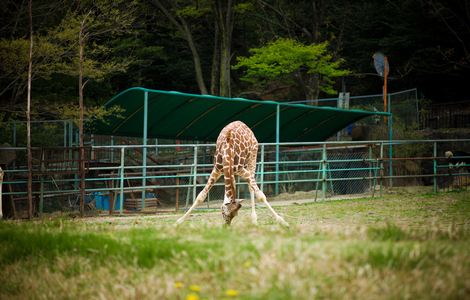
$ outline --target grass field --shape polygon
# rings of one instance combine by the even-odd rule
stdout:
[[[250,210],[244,207],[230,229],[222,227],[222,218],[219,211],[197,212],[177,229],[173,225],[177,215],[91,218],[48,217],[31,222],[0,221],[0,299],[249,299],[470,299],[470,191],[439,194],[415,194],[399,193],[378,198],[334,201],[275,207],[292,226],[289,230],[276,225],[267,209],[260,205],[258,212],[259,227],[250,224]]]

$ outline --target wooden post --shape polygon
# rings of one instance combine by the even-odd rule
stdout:
[[[109,189],[109,215],[112,215],[114,211],[115,201],[114,183],[114,179],[110,179],[112,180],[109,182],[107,182]],[[114,178],[114,173],[112,170],[110,177],[113,178]]]
[[[436,161],[437,155],[437,143],[435,142],[433,142],[433,192],[436,193],[437,193],[438,189],[437,188],[437,159]]]
[[[9,184],[8,187],[8,189],[11,194],[10,199],[10,203],[12,208],[13,218],[16,219],[17,219],[17,214],[16,209],[15,202],[13,194],[13,189],[12,184]]]
[[[384,78],[383,93],[384,111],[385,112],[389,111],[388,110],[387,105],[387,83],[389,70],[388,65],[388,59],[385,55],[384,60]]]
[[[123,147],[121,147],[120,160],[120,167],[119,171],[120,179],[120,212],[121,216],[123,214],[124,200],[124,162],[125,148]]]
[[[383,89],[383,98],[384,108],[384,112],[389,112],[387,92],[387,86],[389,70],[388,59],[385,55],[384,59],[384,63],[383,76],[384,80]],[[387,126],[388,122],[388,117],[384,117],[384,122]]]
[[[322,197],[324,201],[326,199],[327,189],[327,152],[326,143],[324,143],[322,149],[322,165],[321,163],[322,169],[321,167],[322,173]]]
[[[26,114],[27,118],[27,154],[28,176],[28,181],[27,185],[28,195],[28,218],[32,220],[33,214],[32,186],[32,161],[31,138],[31,99],[32,77],[32,67],[33,45],[33,40],[32,17],[32,0],[29,0],[28,4],[29,18],[30,41],[29,54],[28,73],[27,96],[27,110]]]
[[[79,140],[79,175],[80,179],[79,184],[79,205],[80,215],[84,216],[85,188],[85,163],[84,140],[83,128],[84,116],[84,106],[83,93],[84,87],[83,78],[84,60],[85,32],[85,27],[86,17],[81,23],[80,27],[79,36],[79,89]]]
[[[3,218],[2,203],[2,186],[3,182],[4,172],[0,166],[0,219]]]
[[[176,197],[175,211],[178,212],[179,208],[179,177],[177,177],[176,180],[176,194],[175,199]]]
[[[147,134],[148,126],[148,91],[145,91],[144,95],[143,112],[143,136],[142,163],[142,179],[141,208],[142,212],[145,209],[146,191],[147,164],[147,144],[148,132]]]

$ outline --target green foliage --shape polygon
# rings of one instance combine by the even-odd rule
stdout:
[[[327,94],[333,94],[337,92],[333,89],[334,78],[347,75],[350,71],[340,69],[343,59],[333,60],[333,56],[328,51],[328,42],[317,44],[305,45],[292,39],[279,38],[275,41],[270,43],[263,47],[250,49],[251,56],[247,57],[237,57],[238,62],[234,67],[234,69],[246,68],[246,71],[242,79],[251,83],[260,83],[265,84],[270,81],[278,79],[292,79],[303,74],[320,76],[320,89]]]
[[[64,54],[61,58],[60,63],[61,68],[57,68],[56,72],[72,76],[78,76],[78,40],[80,28],[84,31],[83,35],[86,41],[85,49],[84,70],[84,78],[101,81],[116,73],[125,72],[129,66],[133,61],[129,55],[123,57],[114,55],[116,51],[122,52],[122,48],[112,48],[107,41],[109,38],[116,39],[120,38],[123,34],[128,33],[132,30],[132,25],[135,19],[134,13],[136,2],[100,0],[102,1],[92,1],[89,5],[85,5],[79,10],[69,12],[58,26],[49,32],[49,38],[62,47]],[[105,35],[107,39],[102,39]]]
[[[102,106],[88,106],[84,111],[84,118],[88,120],[99,121],[105,122],[111,116],[122,118],[122,112],[125,110],[119,106],[114,106],[107,109]],[[64,104],[57,106],[57,112],[61,119],[68,120],[74,120],[75,124],[78,125],[80,109],[77,105]]]
[[[211,12],[210,7],[206,6],[207,7],[196,7],[192,5],[188,6],[186,6],[176,10],[176,15],[186,18],[199,18]]]
[[[252,12],[256,9],[255,8],[253,1],[249,1],[245,2],[237,3],[233,8],[235,12],[241,14],[245,13]]]
[[[353,95],[376,94],[381,92],[381,79],[375,76],[363,75],[374,73],[371,56],[377,50],[389,55],[391,71],[390,87],[394,91],[415,86],[433,100],[445,98],[454,101],[464,100],[466,82],[469,75],[469,40],[467,27],[469,16],[465,12],[465,1],[427,1],[407,0],[397,6],[394,2],[380,3],[376,1],[324,1],[312,7],[312,1],[269,1],[240,0],[232,1],[234,14],[233,33],[231,46],[232,64],[238,55],[248,56],[249,50],[281,37],[293,40],[286,53],[271,53],[266,59],[272,59],[278,56],[284,61],[291,59],[292,63],[282,65],[285,70],[276,63],[253,65],[254,69],[259,68],[252,77],[248,75],[250,66],[235,67],[246,72],[243,83],[239,81],[238,74],[233,73],[232,87],[234,95],[249,92],[269,91],[287,86],[290,90],[279,92],[280,98],[296,100],[307,97],[304,88],[315,88],[310,79],[318,75],[324,95],[338,88],[329,81],[338,77],[321,75],[329,72],[321,67],[318,73],[309,73],[312,54],[305,50],[321,41],[330,41],[325,54],[345,59],[336,69],[348,69],[355,75],[345,77],[346,89]],[[89,12],[93,11],[86,19],[87,42],[85,60],[86,89],[85,103],[101,103],[123,89],[137,85],[160,89],[196,92],[192,56],[187,43],[158,8],[154,6],[155,1],[68,0],[60,1],[34,0],[33,7],[34,51],[33,74],[33,99],[39,103],[32,111],[47,107],[54,107],[55,103],[76,102],[77,45],[79,24]],[[28,35],[27,4],[16,0],[3,0],[0,15],[2,23],[0,30],[0,105],[2,121],[23,118],[25,106]],[[185,19],[199,53],[205,84],[209,82],[217,39],[214,23],[213,1],[165,0],[161,1],[174,17]],[[342,61],[333,59],[329,63]],[[291,71],[296,65],[300,69]]]
[[[0,42],[0,59],[2,63],[0,66],[1,70],[4,75],[11,74],[26,73],[27,63],[27,55],[29,47],[29,40],[25,39],[21,39],[11,40],[2,39]]]
[[[21,82],[27,79],[29,44],[29,40],[21,38],[19,39],[0,39],[0,46],[0,70],[1,74],[0,79],[4,79],[17,80]],[[33,77],[49,79],[51,74],[56,70],[57,64],[57,57],[62,56],[62,49],[53,43],[52,43],[45,37],[41,36],[37,36],[35,40],[33,58],[33,63],[35,67],[33,71]]]

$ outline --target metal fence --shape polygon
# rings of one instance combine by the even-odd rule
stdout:
[[[372,196],[382,192],[383,187],[416,186],[427,186],[434,191],[466,188],[470,184],[469,165],[451,169],[443,153],[448,150],[470,150],[470,139],[463,140],[405,141],[392,141],[301,143],[260,144],[256,174],[258,184],[271,200],[279,195],[292,195],[302,191],[308,199],[324,199],[335,196],[357,194],[364,196]],[[192,144],[172,145],[133,145],[91,146],[86,148],[86,205],[88,209],[113,210],[120,213],[133,212],[154,212],[176,210],[188,206],[204,186],[212,168],[212,160],[215,148],[215,144]],[[33,193],[35,211],[39,213],[57,211],[74,211],[79,209],[79,191],[78,148],[33,148]],[[27,185],[26,148],[0,148],[0,152],[14,158],[5,168],[4,189],[4,207],[9,207],[10,215],[21,218],[26,206]],[[211,191],[208,198],[207,207],[223,198],[224,190],[221,180]],[[250,197],[246,184],[242,181],[237,184],[238,198]],[[392,158],[387,157],[392,152]]]
[[[344,129],[338,132],[336,136],[329,138],[336,140],[378,140],[389,139],[391,127],[404,131],[414,131],[423,128],[424,122],[422,122],[423,118],[427,115],[426,101],[418,98],[418,94],[417,89],[407,89],[409,90],[400,91],[387,94],[387,111],[393,115],[393,122],[388,122],[388,119],[377,115],[362,119],[348,126]],[[354,96],[346,97],[342,94],[338,97],[313,100],[294,101],[290,103],[309,103],[319,106],[323,106],[336,107],[346,109],[358,109],[377,112],[385,110],[383,94]],[[403,135],[405,136],[394,137],[397,139],[412,139],[416,137]]]

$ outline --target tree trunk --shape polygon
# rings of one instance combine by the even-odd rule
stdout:
[[[27,122],[27,152],[28,174],[28,182],[27,186],[28,192],[28,218],[32,220],[33,214],[32,187],[32,161],[31,138],[31,97],[32,75],[32,66],[33,44],[32,16],[32,0],[29,0],[28,6],[29,10],[29,20],[30,42],[29,52],[28,71],[27,99],[27,108],[26,112]]]
[[[321,38],[321,26],[322,26],[324,22],[325,8],[324,0],[315,0],[313,1],[312,2],[312,9],[313,13],[312,26],[313,38],[313,42],[316,43],[320,42]]]
[[[231,77],[230,73],[231,61],[231,44],[233,28],[233,21],[232,0],[226,1],[215,1],[215,14],[220,34],[220,96],[231,97]]]
[[[220,67],[220,43],[219,30],[216,18],[214,21],[214,40],[213,55],[212,59],[211,76],[211,85],[210,90],[212,95],[220,95],[219,93],[219,89]]]
[[[307,104],[313,105],[317,105],[318,103],[312,100],[317,100],[319,96],[320,79],[318,74],[305,74],[301,72],[296,72],[295,77],[297,80],[298,84],[303,91],[304,93],[305,99],[307,100]]]
[[[317,100],[319,96],[320,89],[319,88],[319,75],[317,74],[311,74],[313,75],[308,75],[309,77],[307,81],[306,92],[306,99],[309,100]],[[314,105],[318,105],[318,102],[310,101],[310,104]]]
[[[204,78],[202,70],[200,57],[196,47],[191,33],[189,28],[185,22],[183,23],[184,33],[193,57],[193,61],[195,70],[196,80],[201,94],[208,94],[206,86],[204,82]]]
[[[207,89],[205,84],[203,75],[202,70],[200,57],[196,47],[193,39],[192,34],[185,20],[180,16],[176,16],[169,11],[159,0],[153,0],[152,3],[159,8],[168,19],[177,29],[184,37],[187,42],[192,54],[196,78],[197,83],[201,94],[207,94]],[[171,0],[170,3],[176,10],[175,2],[174,4]]]
[[[79,188],[80,192],[80,213],[83,217],[84,212],[85,184],[85,166],[84,143],[83,129],[84,115],[84,110],[83,91],[84,87],[83,82],[83,74],[84,52],[84,46],[85,42],[84,31],[84,21],[83,21],[80,28],[79,37],[79,111],[80,109],[79,118],[79,162],[80,184]]]

